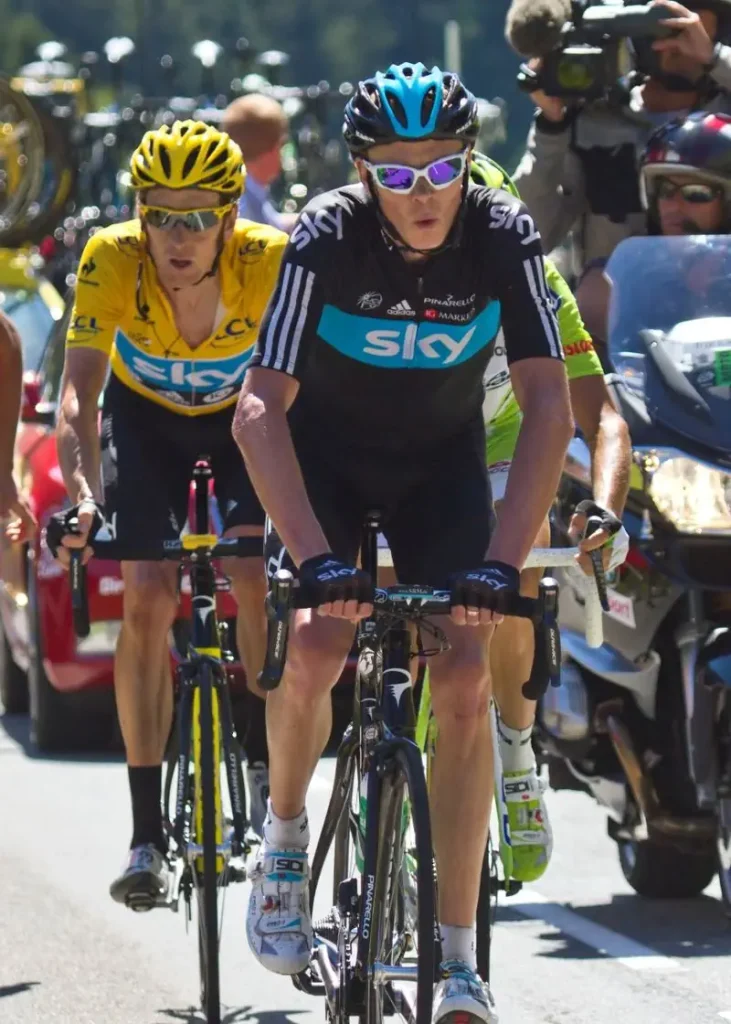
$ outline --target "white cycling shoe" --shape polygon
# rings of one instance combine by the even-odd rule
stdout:
[[[121,875],[110,885],[110,894],[113,900],[137,911],[146,911],[163,904],[168,896],[172,880],[172,870],[167,857],[160,852],[154,844],[141,844],[129,850]]]
[[[493,997],[489,987],[464,960],[452,959],[442,962],[440,969],[441,979],[437,984],[434,997],[432,1024],[475,1024],[480,1021],[484,1024],[499,1024]]]
[[[263,842],[248,871],[252,886],[247,917],[247,937],[253,954],[262,966],[278,974],[291,975],[299,973],[307,967],[313,942],[313,932],[309,903],[309,870],[307,853],[303,850],[268,847]]]

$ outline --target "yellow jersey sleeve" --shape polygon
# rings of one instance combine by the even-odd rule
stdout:
[[[74,305],[66,340],[67,347],[86,347],[95,349],[111,356],[117,328],[124,316],[125,291],[120,260],[125,260],[125,256],[120,255],[117,240],[105,231],[100,231],[90,238],[83,251],[79,264]]]

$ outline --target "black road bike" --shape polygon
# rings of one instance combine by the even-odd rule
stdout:
[[[326,998],[328,1020],[345,1024],[352,1015],[366,1024],[378,1024],[396,1012],[414,1024],[431,1024],[434,985],[442,957],[437,915],[436,877],[422,752],[415,743],[415,716],[411,675],[412,641],[407,623],[417,624],[419,654],[430,656],[449,649],[445,633],[430,619],[450,613],[450,592],[423,586],[397,586],[375,591],[374,614],[359,623],[356,640],[358,652],[352,724],[346,730],[337,755],[333,790],[311,867],[310,898],[312,907],[328,854],[332,851],[334,862],[332,908],[324,920],[314,923],[315,941],[309,966],[292,980],[299,989]],[[281,569],[273,578],[267,602],[269,625],[267,661],[259,682],[267,689],[274,689],[281,680],[286,659],[289,622],[292,609],[314,606],[289,572]],[[512,594],[495,598],[495,608],[508,614],[531,618],[537,626],[537,668],[557,677],[560,654],[556,627],[557,584],[546,578],[537,600]],[[360,564],[377,581],[379,517],[374,512],[365,519]],[[431,649],[423,649],[422,633],[435,641]]]

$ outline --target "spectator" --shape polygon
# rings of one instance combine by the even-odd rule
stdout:
[[[247,171],[246,188],[239,205],[239,216],[290,232],[296,220],[296,215],[278,213],[270,199],[270,188],[282,172],[281,149],[288,136],[288,123],[282,107],[276,100],[261,94],[250,94],[235,99],[226,110],[222,127],[241,148]]]
[[[622,107],[597,101],[580,107],[567,107],[562,100],[539,91],[531,94],[539,110],[514,180],[531,211],[547,251],[562,243],[574,227],[574,271],[580,272],[599,259],[606,259],[622,238],[645,232],[645,216],[639,196],[637,162],[653,130],[695,109],[731,113],[731,47],[716,41],[731,36],[731,0],[689,0],[686,7],[672,0],[661,0],[669,10],[668,25],[677,31],[673,37],[653,42],[646,39],[635,43],[636,67],[645,80],[632,89],[628,105]],[[508,35],[511,40],[517,36],[515,21],[508,17]]]

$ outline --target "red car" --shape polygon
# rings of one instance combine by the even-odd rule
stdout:
[[[118,562],[91,560],[87,571],[91,628],[88,638],[78,639],[73,632],[70,596],[65,570],[53,559],[42,541],[43,528],[51,515],[69,505],[57,458],[54,425],[64,357],[65,335],[71,308],[50,335],[36,372],[26,373],[24,401],[16,448],[17,474],[42,529],[29,547],[5,546],[0,555],[0,576],[4,581],[0,593],[0,696],[7,712],[30,711],[32,740],[41,751],[53,751],[105,747],[117,728],[113,691],[113,657],[121,621],[123,584]],[[171,647],[173,661],[179,659],[187,644],[190,604],[183,578],[180,617],[172,630]],[[230,593],[219,593],[219,613],[229,624],[228,639],[235,656],[235,604]],[[246,679],[238,662],[231,665],[235,716],[237,720],[237,695],[242,692]],[[349,688],[343,694],[346,716],[349,712]]]

